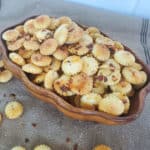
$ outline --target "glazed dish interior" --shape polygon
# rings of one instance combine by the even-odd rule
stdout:
[[[2,41],[6,50],[7,58],[8,56],[10,62],[16,65],[18,69],[21,69],[31,82],[44,90],[52,92],[78,109],[90,113],[104,114],[107,116],[118,118],[125,118],[137,113],[137,109],[141,102],[144,103],[145,94],[141,100],[139,95],[143,88],[147,86],[149,80],[148,69],[138,57],[128,48],[118,41],[113,40],[100,31],[95,27],[85,27],[77,24],[68,17],[53,18],[46,15],[40,15],[42,16],[33,17],[26,20],[22,23],[5,30],[1,35]]]

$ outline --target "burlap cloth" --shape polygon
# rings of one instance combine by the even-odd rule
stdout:
[[[5,116],[2,124],[0,127],[0,150],[10,150],[13,145],[22,145],[26,146],[28,150],[33,150],[34,145],[42,143],[49,144],[55,150],[72,150],[78,147],[78,150],[91,150],[94,145],[102,143],[110,146],[114,150],[150,150],[150,94],[146,99],[145,107],[143,112],[139,119],[125,126],[108,126],[91,122],[86,122],[74,120],[66,117],[52,106],[40,101],[29,94],[21,82],[14,78],[12,81],[6,84],[0,84],[0,112],[4,112],[4,107],[7,102],[16,99],[22,102],[24,106],[24,115],[19,119],[11,121],[6,119]],[[141,57],[147,64],[150,60],[148,53],[150,48],[148,42],[150,34],[148,33],[149,29],[149,20],[147,20],[140,18],[129,17],[112,13],[113,12],[107,12],[103,10],[99,10],[81,5],[77,5],[72,3],[68,3],[61,0],[57,1],[47,0],[2,0],[0,12],[0,30],[10,25],[17,23],[30,16],[44,13],[53,16],[59,16],[66,15],[83,24],[96,26],[116,40],[119,40],[134,50],[140,58]],[[12,92],[16,94],[16,98],[12,96]]]

